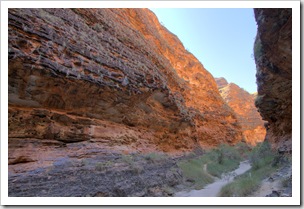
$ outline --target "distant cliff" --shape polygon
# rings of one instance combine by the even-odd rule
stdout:
[[[222,99],[218,91],[214,78],[192,54],[187,51],[177,37],[160,24],[155,15],[147,9],[9,9],[8,15],[9,53],[8,86],[9,110],[9,162],[12,166],[24,162],[32,162],[47,163],[46,158],[64,156],[68,154],[82,158],[93,155],[98,150],[114,150],[118,152],[146,152],[158,150],[169,152],[178,152],[189,151],[199,147],[214,146],[223,143],[236,143],[242,139],[241,129],[233,112]],[[71,146],[77,142],[83,147]],[[45,155],[46,147],[48,155]]]
[[[282,153],[291,153],[292,131],[292,9],[254,9],[255,17],[258,26],[258,30],[254,46],[254,55],[257,68],[256,76],[258,88],[258,94],[255,103],[263,119],[268,121],[266,139],[269,140],[278,151]]]
[[[248,93],[248,92],[241,88],[237,85],[233,83],[229,83],[223,78],[215,78],[221,95],[226,102],[236,114],[238,120],[242,128],[243,135],[247,143],[254,145],[258,142],[264,141],[266,132],[264,125],[265,121],[262,120],[256,108],[254,103],[256,95]]]

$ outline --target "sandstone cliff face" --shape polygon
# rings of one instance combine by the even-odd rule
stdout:
[[[292,9],[254,9],[255,16],[258,27],[258,31],[255,42],[254,49],[255,60],[257,67],[257,71],[256,76],[258,88],[258,95],[255,103],[263,119],[269,122],[266,138],[273,143],[274,147],[280,151],[278,152],[291,152],[292,128],[292,49]]]
[[[223,78],[215,78],[221,95],[226,102],[236,114],[236,116],[242,128],[243,135],[246,142],[247,143],[252,145],[256,145],[256,143],[264,141],[266,132],[264,125],[265,121],[262,120],[260,114],[258,113],[254,103],[256,96],[255,94],[251,94],[241,88],[237,85],[233,83],[229,83]]]
[[[51,159],[68,155],[80,158],[91,156],[98,150],[114,150],[119,152],[152,151],[159,150],[169,152],[179,152],[191,150],[200,146],[212,146],[222,143],[234,143],[240,141],[242,137],[241,131],[234,114],[227,106],[219,94],[213,77],[193,55],[185,50],[179,39],[160,24],[154,14],[147,9],[9,9],[9,67],[8,71],[9,75],[9,164],[17,170],[32,163],[20,165],[21,162],[51,163]]]

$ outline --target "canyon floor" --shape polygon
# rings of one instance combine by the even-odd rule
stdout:
[[[229,83],[223,78],[215,79],[199,60],[185,48],[180,39],[159,22],[157,17],[150,9],[108,8],[99,9],[73,8],[8,8],[8,196],[13,197],[172,197],[183,192],[181,196],[214,186],[212,196],[292,196],[291,190],[292,176],[291,168],[292,138],[292,92],[291,43],[292,9],[254,9],[258,30],[253,48],[256,67],[257,94],[250,94],[235,84]],[[252,168],[242,174],[237,172],[247,160]],[[232,182],[216,185],[225,177],[237,173]]]
[[[251,167],[249,162],[247,161],[243,161],[245,162],[241,162],[239,167],[235,170],[228,173],[224,175],[222,175],[222,178],[214,180],[216,181],[208,185],[203,189],[199,190],[183,191],[176,193],[175,196],[180,197],[216,197],[219,193],[222,187],[227,184],[231,182],[232,182],[235,177],[240,175],[244,173],[250,169]]]
[[[217,196],[222,187],[231,182],[240,175],[251,168],[249,161],[242,162],[232,171],[223,173],[220,178],[213,176],[207,170],[207,165],[201,159],[206,155],[204,151],[198,149],[197,153],[190,153],[182,155],[170,156],[164,153],[155,153],[143,154],[137,153],[123,154],[115,152],[104,151],[94,155],[94,157],[80,159],[74,156],[59,157],[49,165],[42,166],[38,167],[32,166],[33,169],[28,169],[34,162],[18,163],[14,165],[10,165],[9,178],[9,196],[14,197],[123,197],[150,197],[191,196]],[[253,192],[250,196],[291,196],[291,183],[282,184],[282,182],[287,176],[291,176],[291,167],[284,165],[270,176],[264,179],[258,189]],[[181,168],[181,163],[192,162],[198,159],[203,163],[199,167],[205,175],[200,176],[207,183],[198,187],[195,177],[188,177]],[[208,181],[203,178],[211,178]],[[196,170],[195,166],[190,169]]]

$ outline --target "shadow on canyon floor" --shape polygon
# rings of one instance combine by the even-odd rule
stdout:
[[[68,196],[75,197],[79,196],[90,197],[106,197],[147,196],[158,197],[175,196],[177,192],[202,189],[212,182],[217,181],[226,174],[238,168],[241,161],[249,158],[253,168],[257,167],[262,168],[269,166],[269,162],[275,162],[277,158],[273,153],[266,151],[269,153],[264,159],[259,150],[262,146],[255,148],[250,147],[242,143],[240,143],[233,147],[222,145],[217,148],[205,151],[201,150],[180,156],[170,156],[164,153],[155,153],[143,154],[135,153],[127,154],[107,153],[89,158],[78,159],[76,158],[62,157],[53,162],[51,166],[38,168],[34,170],[26,171],[18,173],[9,173],[9,196],[21,197],[22,196],[57,197],[63,197]],[[284,164],[281,158],[275,166],[270,166],[271,172],[264,173],[251,189],[249,193],[235,194],[227,195],[227,189],[223,196],[247,196],[258,190],[263,179],[267,178],[272,172],[277,180],[280,176],[274,173]],[[291,182],[288,182],[288,177],[284,174],[281,179],[285,178],[285,187],[291,187]],[[250,170],[243,175],[248,175],[248,172],[255,172]],[[279,191],[273,191],[277,194]],[[259,161],[256,157],[260,157]]]

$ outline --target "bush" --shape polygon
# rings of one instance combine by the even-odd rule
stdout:
[[[240,154],[236,148],[232,146],[228,146],[227,144],[221,144],[218,149],[219,151],[217,152],[219,152],[222,159],[221,160],[221,162],[225,159],[240,161],[241,159],[241,158]],[[218,163],[220,164],[220,162]]]
[[[218,147],[214,149],[208,151],[204,154],[200,156],[194,155],[192,159],[179,162],[178,165],[183,172],[184,177],[188,179],[192,179],[197,188],[201,188],[207,184],[213,182],[213,175],[220,178],[223,173],[231,171],[237,168],[242,158],[239,152],[235,147],[223,144]]]
[[[246,172],[245,174],[241,175],[235,179],[236,180],[231,183],[230,183],[223,187],[219,195],[219,196],[228,197],[241,197],[248,196],[258,189],[258,188],[261,184],[263,179],[267,177],[276,170],[275,169],[275,168],[271,166],[264,165],[264,167],[260,167],[260,168],[256,170],[252,169]]]
[[[130,155],[123,155],[121,159],[122,161],[123,162],[130,165],[134,163],[133,157]]]
[[[223,187],[219,195],[219,196],[226,197],[236,197],[247,196],[251,194],[259,185],[259,180],[256,176],[252,176],[248,173],[243,176],[243,177],[238,179],[231,183]]]
[[[204,166],[203,162],[200,158],[196,158],[196,159],[185,160],[178,163],[178,167],[182,170],[183,175],[186,179],[187,180],[193,181],[194,184],[197,189],[201,189],[202,188],[206,185],[213,182],[213,178],[208,174],[204,171],[203,166]]]
[[[258,145],[254,148],[250,154],[250,160],[252,167],[252,169],[256,170],[266,165],[271,165],[276,155],[275,154],[271,149],[270,143],[265,141],[265,142],[257,144]]]
[[[237,169],[239,165],[239,161],[238,160],[234,160],[224,159],[223,160],[222,164],[220,164],[216,162],[212,162],[208,164],[207,169],[210,174],[219,178],[221,178],[221,175],[224,173]]]
[[[259,187],[263,179],[267,177],[276,170],[276,165],[275,167],[273,163],[277,156],[271,149],[269,142],[264,142],[259,144],[253,148],[251,153],[249,154],[252,167],[251,170],[247,171],[245,174],[241,175],[235,179],[235,181],[223,187],[220,193],[220,196],[238,196],[236,197],[247,196],[253,192]]]
[[[166,154],[162,153],[148,153],[150,154],[146,154],[144,157],[146,160],[151,162],[154,163],[162,162],[163,161],[167,158],[169,157]]]
[[[208,153],[209,157],[208,167],[207,168],[209,173],[212,175],[220,178],[223,173],[231,171],[237,168],[241,160],[241,156],[239,152],[235,147],[229,146],[225,144],[221,144],[218,148],[212,150]]]

